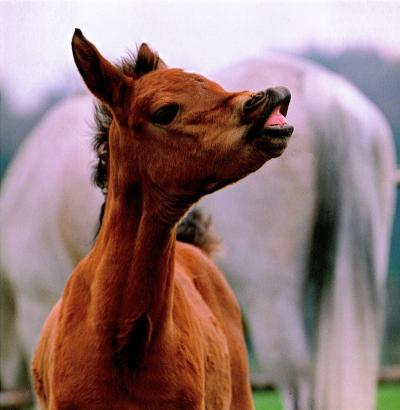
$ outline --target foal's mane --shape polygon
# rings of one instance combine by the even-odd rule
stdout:
[[[93,147],[96,153],[97,161],[93,168],[92,179],[95,185],[99,187],[106,198],[107,194],[107,173],[109,153],[109,131],[113,117],[111,111],[107,105],[98,100],[95,102],[94,121],[94,132]],[[214,232],[212,226],[211,217],[203,214],[204,213],[197,208],[190,211],[183,219],[177,227],[177,240],[195,245],[210,255],[219,250],[220,240]],[[130,51],[127,56],[115,65],[124,74],[129,77],[135,78],[151,71],[159,64],[160,60],[159,56],[154,53],[133,55]],[[101,209],[99,224],[96,237],[100,229],[104,213],[105,201]]]

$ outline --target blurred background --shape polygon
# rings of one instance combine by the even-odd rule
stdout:
[[[82,83],[73,62],[70,45],[75,26],[81,28],[84,34],[97,45],[104,55],[115,60],[144,41],[150,44],[170,66],[182,67],[186,70],[207,74],[240,59],[261,56],[268,50],[276,50],[307,57],[343,75],[361,89],[386,114],[394,133],[399,167],[400,152],[400,1],[225,1],[148,1],[40,1],[0,0],[0,121],[1,143],[0,172],[2,176],[20,143],[50,106],[60,99],[79,91]],[[400,364],[400,204],[398,199],[392,242],[388,281],[387,327],[382,360],[384,364]]]

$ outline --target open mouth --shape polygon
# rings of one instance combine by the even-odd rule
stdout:
[[[283,87],[278,87],[267,90],[266,95],[267,97],[261,112],[249,129],[246,135],[247,142],[255,143],[258,148],[269,151],[274,150],[280,151],[286,148],[287,142],[294,130],[293,126],[288,124],[286,118],[291,96],[289,90]]]
[[[272,113],[269,115],[264,123],[262,130],[263,133],[273,136],[290,136],[293,131],[293,126],[289,125],[286,120],[286,116],[288,108],[288,104],[284,105],[279,105],[274,108]]]

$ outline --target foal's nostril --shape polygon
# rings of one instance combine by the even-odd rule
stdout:
[[[275,102],[273,101],[278,101],[284,104],[289,104],[291,98],[291,94],[289,90],[286,87],[278,86],[279,87],[269,88],[265,91],[266,96],[270,101]]]
[[[265,92],[262,91],[255,94],[253,94],[251,98],[244,103],[243,108],[245,113],[249,113],[253,111],[265,100],[266,96]]]

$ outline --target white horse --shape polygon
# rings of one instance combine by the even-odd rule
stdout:
[[[226,249],[226,256],[219,259],[241,303],[247,322],[254,352],[253,383],[257,385],[272,383],[280,388],[286,410],[370,410],[374,408],[385,278],[394,198],[394,152],[390,129],[379,110],[346,81],[316,65],[297,59],[272,54],[263,60],[246,61],[211,76],[228,89],[258,89],[267,85],[286,84],[293,94],[288,120],[295,126],[295,133],[283,158],[271,161],[270,166],[239,183],[203,201],[201,205],[209,210]],[[9,292],[4,312],[1,374],[2,388],[15,387],[26,369],[20,362],[29,362],[44,318],[59,296],[67,275],[91,247],[103,195],[90,184],[91,167],[96,159],[91,149],[93,105],[89,96],[79,96],[64,101],[49,112],[24,143],[9,170],[4,182],[0,200],[1,249],[0,256],[4,290]],[[312,298],[311,336],[307,337],[304,322],[304,304],[310,294]]]

